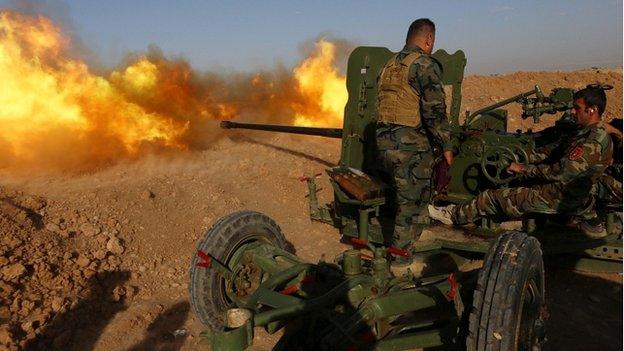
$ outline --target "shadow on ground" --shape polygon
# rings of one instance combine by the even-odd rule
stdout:
[[[128,307],[116,297],[115,289],[124,285],[128,280],[131,274],[127,271],[115,271],[111,272],[102,272],[95,275],[90,278],[84,290],[84,295],[75,303],[68,307],[66,311],[55,316],[38,337],[32,340],[25,346],[24,350],[92,350],[102,333],[104,329],[117,313],[124,310]]]
[[[315,156],[299,151],[272,144],[271,143],[243,136],[238,136],[235,140],[247,142],[251,144],[260,145],[266,147],[285,153],[295,156],[303,158],[320,164],[327,167],[335,167],[336,163]]]
[[[145,338],[140,342],[131,347],[128,351],[160,350],[175,351],[181,348],[186,338],[186,329],[182,328],[188,316],[190,306],[188,301],[184,301],[175,304],[163,312],[148,326]]]
[[[585,274],[547,264],[546,281],[546,293],[550,317],[547,323],[547,341],[541,349],[545,351],[564,350],[622,350],[622,331],[623,327],[622,312],[622,276],[618,274]]]

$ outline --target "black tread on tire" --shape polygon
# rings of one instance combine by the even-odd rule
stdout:
[[[472,351],[540,350],[539,342],[543,339],[543,318],[545,318],[545,290],[542,252],[538,240],[521,232],[511,231],[499,236],[486,255],[483,267],[480,272],[473,296],[473,305],[469,318],[469,330],[467,338],[467,350]]]
[[[235,251],[243,245],[255,241],[264,241],[282,249],[286,248],[287,243],[285,238],[276,222],[262,213],[250,211],[241,211],[230,214],[219,219],[205,234],[197,249],[209,254],[227,266],[230,259]],[[227,297],[225,291],[225,281],[214,269],[198,267],[197,263],[201,261],[198,256],[194,255],[191,263],[189,288],[191,308],[203,324],[209,327],[216,328],[223,326],[225,313],[228,308],[234,307],[232,302]]]

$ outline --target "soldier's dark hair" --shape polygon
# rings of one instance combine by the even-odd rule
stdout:
[[[426,18],[421,18],[412,22],[408,30],[406,38],[406,43],[408,43],[412,37],[425,33],[435,33],[435,25],[430,19]]]
[[[602,115],[605,109],[606,105],[606,95],[604,90],[601,86],[595,85],[591,85],[574,93],[573,98],[575,100],[583,98],[587,107],[596,106],[599,111],[599,115]]]

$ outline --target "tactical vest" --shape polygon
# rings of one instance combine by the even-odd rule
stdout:
[[[378,121],[382,122],[414,127],[420,125],[420,96],[409,83],[409,73],[412,63],[422,55],[421,53],[413,52],[404,57],[401,61],[397,59],[398,54],[394,55],[385,65],[381,73],[379,81],[378,99]]]

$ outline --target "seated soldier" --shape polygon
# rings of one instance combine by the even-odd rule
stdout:
[[[593,209],[592,188],[612,161],[613,148],[611,139],[605,130],[601,117],[606,107],[606,95],[601,87],[589,86],[573,94],[573,114],[576,121],[581,127],[566,148],[563,157],[551,164],[531,164],[527,166],[512,162],[506,170],[511,173],[519,173],[528,178],[546,182],[539,185],[485,190],[468,203],[443,207],[429,206],[430,217],[446,224],[467,224],[486,217],[505,217],[509,219],[519,218],[528,213],[581,215],[584,220],[576,223],[589,237],[598,238],[606,236],[606,231]]]

